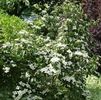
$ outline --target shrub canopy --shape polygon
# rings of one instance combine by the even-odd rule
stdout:
[[[40,3],[32,4],[30,12],[30,16],[25,16],[26,14],[22,16],[18,17],[9,15],[5,12],[5,6],[0,6],[3,10],[0,14],[0,44],[1,42],[0,51],[0,81],[1,81],[0,85],[3,89],[5,87],[13,93],[12,98],[18,100],[23,99],[37,100],[86,100],[88,92],[86,90],[86,86],[85,82],[88,75],[92,74],[92,73],[96,67],[96,63],[97,57],[90,52],[89,45],[90,43],[89,38],[89,34],[87,29],[91,23],[87,21],[89,20],[83,14],[81,6],[72,2],[68,2],[64,1],[61,5],[54,5],[53,9],[49,12],[50,8],[50,3],[44,3],[43,7]],[[4,96],[2,93],[1,100]],[[13,0],[9,3],[16,1]],[[31,9],[35,7],[37,9]],[[23,1],[19,1],[18,3]],[[7,10],[10,8],[6,8]],[[44,9],[41,8],[44,7]]]

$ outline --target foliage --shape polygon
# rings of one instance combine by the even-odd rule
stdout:
[[[0,13],[0,28],[1,26],[0,35],[0,44],[1,42],[0,51],[0,72],[1,76],[0,79],[1,83],[0,86],[4,88],[6,84],[6,87],[11,90],[13,95],[12,94],[13,99],[18,100],[22,99],[23,100],[59,100],[86,100],[87,96],[86,87],[85,88],[86,82],[86,77],[93,72],[96,67],[97,57],[90,52],[88,43],[89,41],[89,34],[87,30],[90,24],[85,16],[83,18],[83,13],[81,9],[81,6],[67,1],[68,2],[65,2],[61,5],[54,5],[54,9],[49,13],[48,12],[48,8],[49,4],[45,4],[43,5],[47,7],[45,9],[40,11],[39,14],[32,10],[32,11],[35,16],[31,21],[27,20],[27,21],[14,16],[10,16],[6,14],[2,13]],[[33,6],[39,9],[42,8],[37,4],[33,5]]]
[[[55,6],[53,5],[60,4],[65,0],[1,0],[0,3],[0,8],[3,9],[11,15],[13,15],[20,16],[24,10],[31,8],[30,11],[32,9],[34,4],[38,4],[39,7],[39,4],[42,8],[40,9],[44,9],[44,6],[42,6],[46,3],[49,4],[50,7],[49,12],[53,9],[51,8]]]
[[[82,0],[83,4],[83,8],[85,13],[86,13],[89,18],[94,20],[101,19],[101,1],[99,0]]]
[[[82,2],[84,13],[86,13],[87,16],[91,21],[92,19],[95,20],[96,24],[95,25],[91,25],[89,29],[89,31],[91,34],[91,39],[90,39],[94,45],[91,47],[91,49],[93,52],[94,53],[100,55],[101,55],[101,31],[100,33],[101,27],[101,1],[99,0],[89,0],[91,1],[87,0],[83,0],[83,4]],[[97,71],[101,73],[101,64],[99,59],[99,62],[97,66],[98,66],[98,67]]]

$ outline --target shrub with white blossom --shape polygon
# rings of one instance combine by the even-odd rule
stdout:
[[[34,14],[38,17],[31,21],[31,23],[25,22],[27,20],[23,20],[17,17],[8,15],[9,14],[0,13],[0,76],[0,87],[4,88],[6,87],[12,94],[11,98],[14,100],[86,100],[87,98],[88,92],[86,89],[86,77],[94,72],[98,58],[91,52],[90,53],[89,45],[90,41],[89,40],[89,34],[87,30],[87,29],[90,24],[87,19],[83,14],[80,5],[75,5],[77,4],[73,3],[66,1],[68,2],[65,2],[61,5],[55,5],[54,9],[49,14],[47,9],[48,3],[44,11],[40,14]],[[39,7],[41,10],[40,6]],[[45,12],[47,13],[42,13]]]

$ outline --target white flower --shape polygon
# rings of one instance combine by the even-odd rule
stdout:
[[[29,64],[30,69],[35,70],[35,66],[33,64]]]
[[[76,26],[73,26],[74,31],[76,28]]]
[[[20,80],[19,85],[20,85],[24,87],[26,84],[21,81]]]
[[[69,18],[67,18],[67,21],[71,22],[73,21]]]
[[[3,69],[5,73],[8,73],[10,71],[10,67],[4,67]]]
[[[16,64],[12,64],[12,67],[16,67],[17,65]]]
[[[20,41],[24,43],[29,43],[29,41],[23,38],[20,40]]]
[[[72,65],[73,63],[70,61],[68,61],[68,65]]]
[[[25,90],[21,90],[17,91],[18,96],[14,98],[16,99],[13,100],[20,100],[23,96],[23,95],[27,93],[28,89],[23,89]]]
[[[45,45],[48,47],[51,47],[51,43],[49,43]]]
[[[75,53],[74,54],[79,56],[88,57],[88,53],[87,53],[84,51],[80,52],[82,51],[75,51]]]
[[[45,17],[41,17],[41,18],[44,22],[46,19]]]
[[[67,63],[64,59],[62,62],[66,67]]]
[[[7,42],[1,46],[3,47],[1,48],[4,48],[12,46],[13,45],[9,42]]]
[[[70,49],[66,51],[69,53],[69,57],[72,58],[73,57],[73,53]]]
[[[29,0],[25,0],[23,1],[27,7],[28,5],[29,7],[30,3]]]
[[[20,88],[20,86],[16,86],[16,89],[19,90]]]
[[[43,41],[48,42],[50,41],[50,37],[48,37]]]
[[[57,57],[53,57],[50,61],[53,63],[59,62],[60,60],[61,59]]]
[[[88,57],[88,53],[83,53],[83,57]]]
[[[40,29],[40,27],[36,25],[33,25],[33,28]]]
[[[42,68],[40,71],[49,75],[57,74],[56,73],[56,71],[50,63],[49,66]]]
[[[84,54],[80,51],[77,51],[73,54],[81,56]]]
[[[72,82],[70,81],[75,82],[75,78],[71,76],[65,76],[64,78],[63,76],[63,80],[67,81],[68,82]]]
[[[24,35],[29,33],[25,30],[22,30],[20,31],[19,32],[18,34]]]
[[[57,46],[60,47],[64,47],[65,49],[66,45],[67,44],[58,43]]]
[[[69,53],[72,53],[70,49],[66,51]]]
[[[28,78],[30,77],[30,74],[27,72],[26,71],[25,77]]]

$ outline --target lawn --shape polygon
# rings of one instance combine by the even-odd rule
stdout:
[[[94,76],[89,76],[87,80],[87,87],[89,90],[91,94],[91,100],[101,100],[101,77],[99,78],[98,78]]]

